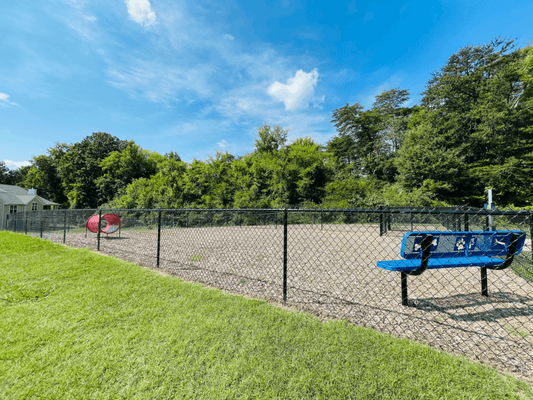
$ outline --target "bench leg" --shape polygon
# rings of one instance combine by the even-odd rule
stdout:
[[[404,306],[408,306],[408,298],[407,279],[407,275],[405,272],[401,272],[401,281],[402,301],[402,305]]]
[[[480,268],[481,274],[481,294],[488,297],[488,290],[487,273],[487,269],[486,267],[482,267]]]

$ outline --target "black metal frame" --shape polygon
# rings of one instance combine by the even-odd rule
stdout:
[[[426,234],[422,234],[417,236],[423,238],[421,242],[422,255],[421,266],[417,270],[401,272],[401,281],[402,301],[402,305],[408,306],[408,298],[407,277],[408,275],[415,276],[421,275],[422,273],[426,271],[430,255],[432,240],[433,242],[433,235]]]
[[[429,234],[422,234],[417,237],[423,237],[421,244],[423,254],[422,256],[421,265],[417,270],[401,272],[401,282],[402,306],[408,306],[408,284],[407,277],[408,275],[415,276],[421,275],[427,268],[428,261],[430,257],[431,244],[433,239],[433,236]],[[513,261],[517,246],[518,240],[524,233],[520,234],[513,234],[511,237],[510,243],[505,260],[501,265],[495,266],[486,266],[480,267],[481,279],[481,295],[488,297],[488,288],[487,269],[496,270],[503,270],[509,267]]]

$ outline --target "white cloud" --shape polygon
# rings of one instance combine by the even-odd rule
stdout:
[[[28,161],[15,161],[9,160],[5,159],[7,160],[3,160],[7,167],[12,170],[17,169],[23,166],[30,166],[32,162]]]
[[[97,18],[95,16],[86,14],[83,14],[80,16],[84,19],[89,22],[93,22],[97,21]]]
[[[264,88],[266,86],[264,82],[257,82],[230,89],[215,103],[206,107],[202,110],[202,114],[206,117],[213,115],[219,115],[223,117],[223,124],[238,125],[254,119],[271,120],[279,115],[279,111],[265,93]]]
[[[180,124],[173,127],[168,131],[168,135],[188,135],[196,133],[201,130],[201,128],[198,124],[194,123],[184,123]]]
[[[70,12],[65,13],[61,12],[62,8],[58,8],[55,12],[55,16],[60,20],[67,24],[70,28],[77,32],[82,38],[89,40],[96,40],[97,32],[95,28],[95,24],[98,19],[87,10],[87,0],[61,0],[71,8]]]
[[[2,101],[8,104],[13,105],[17,105],[17,103],[11,102],[8,100],[10,96],[4,93],[0,93],[0,101]]]
[[[309,73],[306,73],[301,70],[297,71],[294,77],[289,78],[286,85],[276,81],[267,89],[267,93],[278,101],[282,101],[285,105],[286,110],[290,111],[294,110],[304,102],[306,106],[314,92],[314,89],[317,83],[318,73],[316,68]]]
[[[293,55],[281,53],[268,43],[256,43],[249,49],[243,48],[240,38],[228,34],[227,25],[217,23],[216,19],[206,22],[204,13],[200,15],[182,2],[158,2],[155,15],[148,0],[124,0],[128,7],[129,18],[140,24],[157,23],[151,35],[142,35],[143,42],[135,43],[135,51],[129,51],[128,44],[118,41],[91,18],[81,18],[88,26],[92,25],[94,39],[91,44],[107,65],[107,82],[137,99],[143,98],[163,104],[165,108],[175,108],[182,113],[181,123],[166,127],[162,133],[170,142],[179,139],[184,148],[192,147],[196,150],[179,152],[182,159],[202,158],[222,149],[238,155],[253,150],[257,129],[265,122],[272,126],[279,125],[291,129],[291,139],[301,136],[309,136],[322,143],[336,133],[329,122],[330,114],[320,109],[325,99],[322,93],[317,93],[317,80],[320,75],[322,89],[324,80],[331,80],[331,72],[323,70],[316,58],[302,54]],[[124,13],[123,2],[108,12]],[[343,75],[333,81],[338,85],[344,82],[347,78]],[[80,14],[91,15],[86,9],[81,9]],[[144,12],[138,4],[145,4]]]
[[[112,79],[108,81],[115,86],[127,90],[133,96],[140,92],[147,99],[154,102],[172,102],[189,100],[193,97],[208,98],[213,95],[213,86],[212,81],[216,71],[214,66],[207,64],[197,65],[196,68],[186,65],[166,65],[160,61],[147,61],[133,59],[124,65],[116,65],[116,69],[109,70],[109,74]]]
[[[317,101],[313,102],[313,107],[322,110],[323,108],[324,107],[320,104],[323,103],[325,100],[325,95],[322,95]]]
[[[129,14],[132,20],[142,25],[151,25],[155,24],[156,18],[156,14],[151,8],[150,2],[147,0],[126,0],[127,8]]]

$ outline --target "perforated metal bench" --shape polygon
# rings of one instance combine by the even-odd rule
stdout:
[[[408,306],[407,275],[418,276],[428,269],[454,268],[461,267],[481,267],[481,294],[488,297],[487,276],[487,269],[502,270],[510,266],[515,256],[521,253],[527,235],[520,231],[474,231],[470,232],[430,231],[422,231],[405,233],[402,241],[401,252],[402,260],[378,261],[377,266],[386,270],[401,272],[402,305]]]

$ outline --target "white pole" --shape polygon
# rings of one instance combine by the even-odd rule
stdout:
[[[492,188],[489,188],[488,191],[488,207],[489,213],[491,209],[492,211]],[[489,215],[489,229],[492,230],[492,217],[493,216]]]

